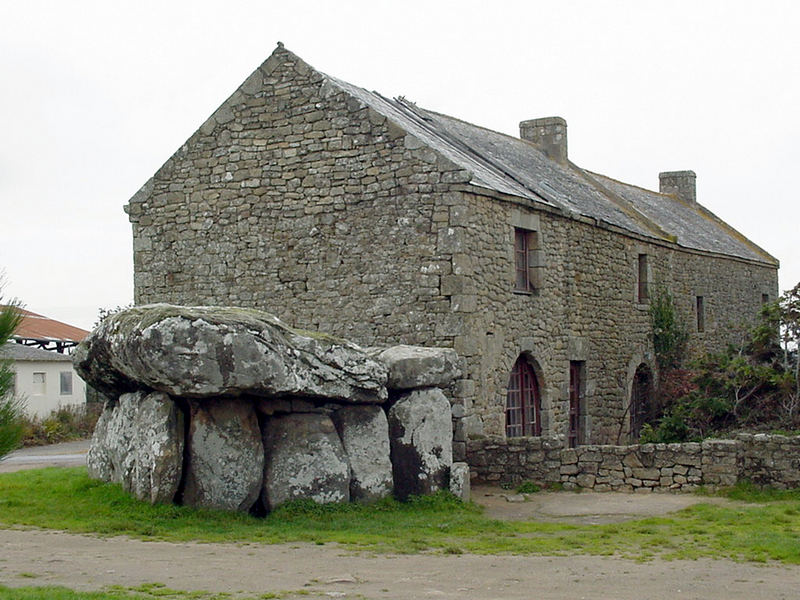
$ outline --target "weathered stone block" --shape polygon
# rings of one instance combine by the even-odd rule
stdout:
[[[213,509],[247,511],[254,505],[260,491],[263,473],[264,451],[256,412],[252,403],[235,399],[209,399],[202,403],[190,402],[190,419],[188,441],[188,462],[182,502],[187,505]]]
[[[86,381],[100,390],[126,390],[145,387],[165,392],[175,397],[208,398],[246,394],[257,396],[293,395],[335,399],[352,403],[380,403],[386,399],[386,368],[350,342],[322,334],[303,332],[292,329],[270,314],[250,309],[211,307],[187,307],[160,304],[130,308],[105,319],[75,351],[74,362],[77,370]]]
[[[561,462],[565,465],[570,465],[578,463],[578,458],[577,453],[575,449],[566,449],[561,452]]]
[[[376,358],[381,361],[387,366],[388,372],[387,388],[395,390],[402,390],[429,387],[446,387],[460,375],[460,371],[458,367],[458,356],[454,350],[447,348],[434,348],[402,345],[388,348],[377,354]]]
[[[390,409],[388,415],[392,463],[396,495],[402,499],[412,495],[429,494],[446,487],[452,462],[452,431],[449,402],[437,387],[403,393]]]
[[[393,481],[387,418],[383,410],[376,406],[353,406],[343,408],[335,412],[332,416],[351,467],[350,496],[351,500],[371,501],[385,497],[393,492]]]
[[[470,473],[469,466],[464,462],[454,462],[450,471],[450,479],[449,486],[450,492],[463,501],[467,503],[470,499]]]
[[[345,502],[350,500],[350,468],[348,459],[332,420],[326,414],[302,413],[269,418],[264,425],[263,438],[266,459],[263,463],[263,484],[262,499],[268,511],[288,501],[305,497],[319,503]],[[372,482],[380,489],[381,482]],[[376,489],[371,484],[368,489]]]
[[[655,480],[660,477],[660,473],[658,469],[652,468],[634,468],[632,471],[633,476],[639,479],[646,479]]]
[[[124,489],[140,499],[152,503],[167,503],[173,501],[181,479],[184,443],[184,415],[175,403],[164,393],[137,392],[122,395],[117,402],[107,405],[98,421],[87,456],[87,469],[90,477],[105,481],[121,483]]]

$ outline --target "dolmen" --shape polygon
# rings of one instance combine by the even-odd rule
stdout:
[[[107,318],[77,347],[73,362],[82,379],[109,398],[97,424],[87,457],[90,478],[119,483],[140,500],[263,514],[290,500],[309,499],[319,503],[377,500],[394,494],[400,500],[449,488],[465,499],[469,493],[469,473],[464,463],[453,464],[451,405],[443,391],[459,376],[458,357],[452,349],[405,346],[366,349],[326,334],[291,328],[267,312],[233,307],[192,307],[158,304],[127,308]]]

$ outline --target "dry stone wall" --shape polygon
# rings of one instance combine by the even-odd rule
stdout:
[[[585,489],[597,491],[690,491],[700,486],[715,487],[730,486],[745,480],[761,485],[782,488],[800,487],[800,436],[792,437],[762,434],[738,434],[734,440],[707,440],[697,443],[650,444],[624,446],[604,445],[588,445],[562,449],[563,440],[556,438],[483,439],[469,441],[467,455],[474,481],[492,483],[516,483],[530,481],[543,485],[560,484],[566,489]]]

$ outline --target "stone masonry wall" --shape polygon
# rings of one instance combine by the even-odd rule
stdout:
[[[292,325],[329,332],[365,345],[403,343],[452,347],[452,336],[444,325],[452,312],[450,297],[441,292],[441,278],[451,274],[452,254],[445,232],[451,207],[461,193],[448,193],[450,181],[463,181],[468,175],[412,139],[405,132],[346,93],[288,51],[279,49],[233,94],[130,202],[127,210],[133,226],[136,304],[159,302],[244,306],[270,311]]]
[[[649,302],[638,303],[638,255],[647,254],[650,294],[661,284],[669,289],[690,332],[691,353],[741,341],[741,335],[757,317],[764,293],[774,300],[777,293],[777,274],[774,268],[742,260],[692,252],[630,236],[577,219],[544,210],[535,211],[518,203],[465,193],[463,206],[457,206],[458,221],[450,224],[462,236],[461,245],[471,251],[458,271],[442,282],[462,293],[472,307],[459,331],[454,331],[454,347],[464,358],[472,381],[462,397],[465,403],[465,425],[469,434],[504,436],[504,409],[509,373],[517,357],[524,353],[534,365],[541,391],[543,435],[566,435],[569,394],[569,361],[584,361],[584,442],[615,443],[627,440],[626,408],[636,367],[643,362],[656,371],[650,336]],[[513,227],[527,223],[536,228],[539,238],[542,281],[537,293],[514,293]],[[696,296],[705,297],[705,331],[697,332]]]
[[[562,440],[555,438],[483,439],[469,441],[467,449],[467,457],[475,482],[502,483],[516,483],[530,481],[543,485],[558,483],[566,489],[588,489],[596,491],[688,491],[701,486],[716,487],[733,485],[739,481],[748,480],[756,484],[781,488],[800,487],[800,436],[792,437],[762,434],[740,434],[733,440],[706,440],[701,443],[651,444],[624,446],[590,445],[562,449]]]
[[[411,344],[454,348],[463,359],[463,377],[452,386],[455,445],[460,453],[469,434],[504,435],[506,389],[512,364],[523,353],[534,363],[542,393],[542,421],[545,437],[566,434],[570,361],[584,361],[584,442],[615,443],[627,434],[624,419],[635,367],[644,362],[654,368],[649,329],[648,305],[636,302],[638,254],[648,254],[650,282],[669,286],[688,322],[693,324],[696,295],[705,297],[706,331],[692,333],[693,349],[719,347],[735,338],[739,324],[755,317],[763,294],[776,297],[777,270],[757,263],[686,251],[671,243],[658,244],[603,227],[595,221],[526,204],[512,197],[479,195],[466,183],[472,177],[280,47],[214,114],[131,200],[127,208],[133,228],[136,304],[158,302],[244,306],[270,311],[291,325],[329,332],[364,345]],[[520,225],[539,233],[542,283],[536,294],[514,293],[513,227]]]

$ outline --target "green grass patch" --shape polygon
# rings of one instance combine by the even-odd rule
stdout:
[[[187,591],[171,589],[159,583],[148,583],[133,587],[111,586],[100,591],[86,592],[73,590],[65,587],[55,586],[27,587],[13,588],[0,585],[0,597],[4,600],[152,600],[156,599],[163,600],[257,600],[301,598],[310,594],[309,590],[269,592],[256,595],[250,595],[208,592],[204,591]]]
[[[800,488],[784,490],[771,488],[761,488],[749,481],[740,481],[735,486],[721,489],[709,495],[724,497],[734,500],[751,503],[788,502],[796,502],[798,507],[800,507]]]
[[[167,505],[152,506],[135,500],[118,486],[90,480],[84,468],[31,470],[0,475],[0,527],[29,526],[101,535],[124,535],[147,540],[243,543],[339,543],[358,550],[407,553],[425,552],[448,553],[569,555],[573,554],[615,555],[640,560],[656,557],[689,559],[703,557],[800,564],[800,491],[767,493],[741,488],[731,496],[749,503],[758,497],[759,504],[722,506],[703,503],[667,516],[605,525],[574,525],[558,523],[494,521],[485,517],[478,506],[462,503],[449,494],[417,498],[405,503],[389,499],[370,505],[348,504],[320,506],[310,502],[292,502],[262,519],[247,515]]]

